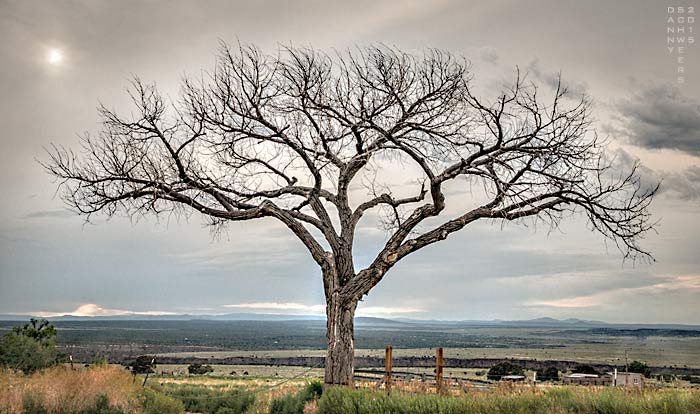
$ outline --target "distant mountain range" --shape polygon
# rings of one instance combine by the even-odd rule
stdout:
[[[509,327],[531,327],[602,328],[651,329],[685,329],[696,330],[700,329],[700,325],[670,324],[618,323],[612,323],[601,321],[576,319],[578,318],[557,319],[549,317],[545,317],[523,320],[427,320],[404,318],[393,319],[373,317],[355,317],[356,325],[382,325],[386,326],[395,325],[444,325],[458,327]],[[152,321],[163,320],[171,321],[180,320],[242,321],[246,320],[255,321],[324,321],[326,317],[319,315],[301,315],[246,313],[229,313],[213,315],[194,315],[188,314],[166,315],[138,315],[94,316],[79,316],[69,315],[46,317],[46,319],[53,321],[64,321],[135,320],[148,320]],[[34,316],[28,315],[0,315],[0,321],[27,321]]]
[[[466,320],[456,321],[434,320],[420,320],[420,322],[427,323],[448,324],[465,325],[463,324],[476,325],[485,325],[490,326],[494,325],[505,326],[546,326],[550,325],[559,326],[568,326],[577,325],[586,327],[593,326],[608,326],[612,324],[601,321],[583,320],[574,318],[562,319],[562,320],[549,317],[541,317],[537,318],[524,320],[503,320],[499,319],[489,320]],[[414,322],[417,320],[400,318],[396,321]]]
[[[84,316],[68,315],[43,317],[39,317],[28,315],[0,315],[0,320],[11,321],[19,320],[23,321],[33,317],[36,318],[41,318],[53,321],[105,320],[211,320],[215,321],[238,320],[280,321],[287,320],[325,320],[325,317],[320,315],[300,315],[278,314],[246,313],[229,313],[227,314],[216,314],[210,315],[202,314],[148,315],[132,314],[108,316]]]

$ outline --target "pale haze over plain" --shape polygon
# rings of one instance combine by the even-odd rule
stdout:
[[[526,5],[525,1],[343,2],[38,1],[0,0],[0,141],[0,313],[107,315],[133,312],[210,314],[233,312],[323,314],[323,290],[319,271],[301,243],[281,224],[268,220],[233,224],[215,239],[196,214],[187,221],[147,218],[133,223],[121,217],[107,221],[97,216],[92,225],[63,208],[54,183],[35,160],[46,157],[42,148],[53,142],[76,147],[79,133],[99,131],[96,107],[99,101],[123,114],[132,111],[124,90],[133,74],[155,83],[175,102],[184,73],[197,77],[213,66],[219,42],[251,42],[272,53],[281,45],[311,46],[328,51],[381,42],[410,52],[435,47],[466,56],[472,63],[475,85],[482,96],[493,99],[504,81],[513,80],[516,66],[545,88],[560,72],[572,91],[593,97],[597,131],[610,139],[609,149],[624,163],[640,158],[646,182],[662,181],[662,189],[651,210],[662,223],[642,244],[657,258],[654,264],[623,262],[620,253],[579,219],[565,221],[560,230],[550,233],[544,228],[478,223],[401,261],[357,308],[360,315],[430,319],[521,319],[545,316],[627,322],[700,323],[700,97],[700,62],[698,46],[691,44],[685,49],[685,84],[677,83],[678,57],[667,50],[668,4],[698,6],[697,2],[623,1],[544,1]],[[360,231],[355,257],[359,265],[367,264],[386,235],[369,221]]]

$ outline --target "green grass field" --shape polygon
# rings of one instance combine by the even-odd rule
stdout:
[[[323,368],[311,368],[296,366],[277,366],[255,365],[233,365],[215,364],[211,366],[214,371],[206,376],[213,378],[220,377],[229,380],[245,380],[249,378],[262,379],[288,378],[317,379],[323,377]],[[157,373],[165,372],[172,373],[177,376],[183,376],[188,375],[187,364],[159,364],[156,369]]]

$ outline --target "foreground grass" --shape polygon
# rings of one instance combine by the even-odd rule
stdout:
[[[207,414],[243,414],[251,411],[256,401],[256,395],[252,391],[241,388],[215,387],[209,387],[200,385],[188,384],[181,385],[167,384],[159,386],[154,386],[154,389],[182,402],[186,411]]]
[[[395,393],[389,396],[384,393],[370,390],[335,388],[326,390],[318,403],[317,414],[488,414],[695,414],[700,413],[700,392],[688,390],[652,390],[631,392],[612,388],[561,387],[542,390],[521,389],[505,390],[498,390],[488,393],[471,393],[457,397],[449,397],[436,395]]]
[[[397,389],[390,396],[382,391],[367,389],[334,388],[323,390],[320,383],[307,381],[276,383],[249,378],[243,386],[234,380],[225,385],[224,379],[190,378],[190,382],[167,382],[162,378],[153,378],[151,385],[141,388],[142,378],[134,378],[120,366],[102,366],[73,370],[66,367],[56,367],[28,376],[0,370],[0,414],[47,414],[51,413],[74,414],[182,414],[184,410],[210,414],[472,414],[700,414],[700,391],[689,389],[647,389],[642,391],[618,389],[556,386],[535,389],[523,386],[505,386],[489,391],[464,391],[454,397]]]
[[[72,414],[118,414],[122,413],[153,414],[181,414],[184,408],[181,402],[149,388],[142,388],[140,380],[135,378],[119,366],[97,365],[87,369],[72,369],[62,366],[58,366],[27,376],[8,371],[0,371],[0,414],[47,414],[51,413]]]

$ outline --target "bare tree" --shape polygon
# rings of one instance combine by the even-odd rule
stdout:
[[[214,70],[198,81],[185,80],[180,101],[169,105],[154,87],[135,79],[131,93],[137,116],[125,117],[100,106],[103,128],[97,136],[84,135],[80,152],[53,145],[43,166],[62,183],[64,201],[88,218],[95,213],[132,215],[199,212],[217,226],[233,221],[272,217],[280,221],[301,241],[321,269],[327,305],[327,347],[324,381],[329,384],[351,384],[353,376],[353,318],[358,303],[399,260],[479,220],[520,221],[529,217],[556,226],[561,219],[577,211],[586,214],[592,227],[617,245],[626,258],[652,258],[637,243],[653,225],[647,208],[656,190],[642,188],[635,167],[622,174],[615,172],[605,155],[602,143],[591,128],[589,100],[585,96],[571,100],[561,82],[544,103],[535,84],[520,77],[490,103],[473,93],[468,62],[444,51],[428,50],[417,56],[384,45],[330,54],[307,48],[284,48],[273,56],[245,44],[233,49],[223,44]],[[386,242],[369,266],[359,270],[353,262],[353,244],[359,221],[371,210],[385,209],[389,233]],[[399,162],[412,165],[420,171],[421,181],[414,186],[381,190],[376,177],[382,164]],[[454,204],[463,211],[446,219],[446,184],[479,189],[470,206]],[[350,202],[358,196],[360,182],[371,189],[361,202]]]

